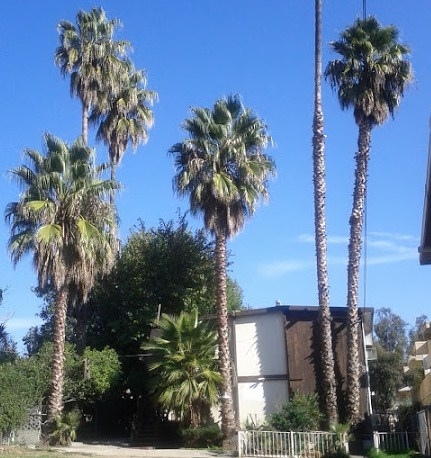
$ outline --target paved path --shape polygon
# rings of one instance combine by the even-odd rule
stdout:
[[[219,451],[206,450],[202,449],[152,449],[148,448],[132,447],[125,443],[118,442],[116,443],[91,443],[75,442],[69,447],[55,447],[55,449],[63,452],[81,454],[85,454],[90,456],[119,457],[164,458],[217,458],[232,457],[233,455],[225,454]]]

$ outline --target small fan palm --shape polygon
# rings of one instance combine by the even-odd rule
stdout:
[[[49,436],[49,444],[51,445],[70,446],[75,440],[77,435],[77,430],[81,422],[82,415],[79,410],[74,410],[69,412],[65,412],[56,416],[55,421],[53,426],[54,428],[53,432]]]
[[[219,397],[219,385],[221,381],[221,376],[217,369],[217,358],[216,354],[217,340],[217,332],[213,330],[208,322],[199,322],[197,312],[187,313],[183,312],[177,318],[164,314],[157,324],[160,335],[152,338],[143,348],[152,354],[149,369],[154,376],[152,386],[160,405],[164,408],[178,413],[181,419],[189,426],[200,426],[205,415],[204,408],[217,404]]]

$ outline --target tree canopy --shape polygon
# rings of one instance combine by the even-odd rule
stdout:
[[[159,313],[177,315],[184,311],[198,310],[200,315],[215,313],[214,245],[208,239],[204,230],[191,231],[184,215],[180,215],[176,221],[172,220],[166,222],[161,220],[158,227],[147,229],[141,220],[132,230],[110,275],[97,284],[89,303],[90,325],[88,332],[89,343],[96,346],[110,345],[122,354],[139,353],[140,345],[149,335],[152,323]],[[242,291],[237,282],[230,280],[229,287],[230,308],[237,309],[242,307]],[[122,315],[122,320],[118,320],[118,315]]]

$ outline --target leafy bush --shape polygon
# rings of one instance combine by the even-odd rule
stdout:
[[[195,448],[199,448],[220,447],[222,444],[222,433],[218,425],[213,424],[209,426],[185,429],[181,429],[181,436],[183,440],[183,445],[187,447]]]
[[[112,348],[106,347],[102,350],[97,350],[86,347],[83,354],[83,363],[79,362],[83,371],[83,376],[78,386],[76,386],[76,397],[83,400],[93,400],[106,392],[114,385],[118,382],[121,371],[121,365],[117,353]]]
[[[269,417],[269,424],[275,429],[281,431],[307,431],[318,430],[324,417],[320,410],[316,394],[307,394],[295,393],[291,400],[290,400],[282,406],[280,411],[273,414]]]
[[[64,399],[72,399],[82,402],[92,403],[101,395],[105,393],[108,389],[117,383],[121,372],[121,365],[117,353],[113,349],[106,347],[102,350],[97,350],[86,347],[83,354],[78,354],[74,345],[66,342],[65,347],[65,366]],[[45,342],[37,354],[41,366],[45,367],[49,374],[51,364],[53,348],[52,342]]]
[[[41,367],[37,358],[32,358],[28,359],[19,359],[11,363],[4,363],[0,365],[0,432],[7,432],[24,424],[28,416],[29,409],[40,404],[44,393],[47,387],[47,372]]]

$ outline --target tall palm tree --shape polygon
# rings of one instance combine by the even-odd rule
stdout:
[[[219,360],[219,368],[222,376],[221,393],[221,406],[222,430],[225,438],[229,440],[235,431],[235,419],[232,396],[231,364],[228,335],[228,323],[226,289],[226,247],[227,239],[234,236],[243,227],[246,217],[253,215],[259,199],[268,197],[267,182],[268,178],[275,173],[275,165],[272,159],[263,152],[271,141],[265,123],[250,110],[243,107],[239,96],[231,96],[216,101],[212,110],[205,108],[192,108],[192,117],[184,121],[183,127],[190,137],[179,143],[173,145],[169,151],[175,156],[176,173],[173,180],[174,189],[181,195],[189,195],[191,214],[203,214],[205,226],[215,237],[216,275]]]
[[[337,90],[338,98],[342,109],[353,108],[354,117],[358,128],[358,149],[355,155],[356,162],[352,210],[350,218],[350,237],[348,251],[347,305],[348,309],[348,346],[349,350],[347,382],[348,388],[348,413],[352,424],[359,420],[359,348],[358,287],[363,225],[367,180],[367,171],[370,152],[371,131],[376,126],[383,124],[389,115],[393,115],[400,102],[407,84],[412,78],[411,65],[406,59],[409,50],[407,46],[398,42],[398,29],[394,26],[382,27],[374,17],[358,19],[342,33],[339,40],[331,43],[331,48],[341,57],[328,64],[325,73],[333,88]]]
[[[130,42],[112,39],[115,31],[121,24],[118,19],[108,20],[103,9],[99,7],[92,9],[88,12],[81,10],[76,15],[76,26],[69,21],[61,20],[58,26],[60,43],[55,52],[55,62],[63,76],[70,75],[70,94],[79,98],[82,105],[82,136],[86,146],[88,142],[88,118],[90,111],[98,102],[105,92],[110,90],[118,84],[118,68],[127,68],[127,59],[124,59],[131,48]]]
[[[157,92],[146,89],[146,74],[141,70],[135,70],[129,61],[127,69],[121,68],[117,86],[105,94],[105,99],[95,106],[90,117],[90,122],[96,123],[100,122],[96,138],[103,141],[109,148],[109,157],[111,165],[111,179],[115,181],[115,169],[122,158],[130,141],[135,150],[139,143],[145,143],[148,138],[148,129],[152,127],[154,120],[152,111],[150,107],[157,98]]]
[[[48,401],[48,419],[53,420],[62,410],[62,402],[64,363],[65,327],[67,307],[78,301],[85,301],[97,273],[107,271],[110,267],[113,258],[108,237],[109,227],[115,222],[112,208],[104,198],[114,186],[110,180],[102,180],[99,175],[106,167],[95,167],[93,161],[93,152],[82,144],[82,139],[70,146],[50,134],[45,134],[45,155],[31,149],[25,151],[26,164],[11,170],[11,174],[22,189],[19,200],[8,204],[5,211],[6,220],[10,223],[10,235],[8,246],[14,265],[27,253],[32,253],[40,288],[51,284],[55,292],[54,329],[53,333],[54,353],[52,364],[50,391]]]
[[[314,216],[317,276],[319,307],[319,322],[321,341],[320,359],[323,375],[325,399],[326,419],[329,424],[334,424],[338,422],[336,385],[332,336],[331,314],[329,304],[329,294],[327,260],[326,229],[325,201],[326,191],[325,175],[324,130],[324,120],[322,106],[321,84],[322,74],[322,0],[315,0],[315,58],[314,91],[315,95],[313,125],[313,174],[314,196]]]
[[[177,317],[164,314],[157,323],[157,328],[160,334],[151,338],[142,348],[151,352],[149,370],[153,375],[152,388],[163,408],[177,412],[186,426],[199,427],[205,418],[205,412],[210,407],[218,403],[218,387],[221,381],[221,376],[217,369],[217,357],[216,353],[217,341],[217,333],[211,327],[209,322],[199,322],[198,317],[198,311],[188,313],[183,312]]]

